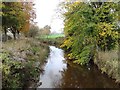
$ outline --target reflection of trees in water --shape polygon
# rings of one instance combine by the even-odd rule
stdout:
[[[50,54],[48,58],[50,58],[48,59],[50,60],[46,59],[50,62],[51,59],[53,63],[49,63],[49,67],[46,68],[50,74],[46,74],[48,75],[45,77],[49,77],[46,79],[43,79],[44,84],[43,86],[48,84],[48,87],[50,84],[50,87],[61,88],[107,88],[114,87],[112,88],[119,87],[115,85],[114,81],[107,77],[106,75],[102,74],[101,73],[97,68],[97,67],[93,65],[83,66],[77,65],[72,63],[66,60],[63,62],[66,62],[67,61],[67,66],[61,70],[61,69],[62,65],[65,63],[60,64],[61,66],[61,67],[60,66],[58,70],[56,67],[56,65],[59,65],[55,60],[60,58],[61,61],[61,57],[58,56],[62,54],[57,51],[54,53],[60,53],[58,54],[53,54],[54,49],[53,51],[52,49],[52,54]],[[58,61],[60,60],[56,61],[60,63],[62,62],[60,62]],[[53,58],[56,57],[58,58]],[[50,79],[49,81],[48,78]],[[55,67],[54,65],[55,63]],[[57,70],[57,72],[55,71]],[[91,69],[88,69],[89,68]]]
[[[88,70],[86,67],[77,65],[72,65],[68,64],[67,67],[67,69],[60,73],[62,73],[61,85],[59,86],[62,88],[113,88],[118,87],[114,82],[114,81],[106,76],[107,75],[101,74],[101,73],[95,66],[91,67],[91,70]]]

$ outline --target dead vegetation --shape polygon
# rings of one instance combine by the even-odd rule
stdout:
[[[39,79],[40,72],[41,74],[43,70],[41,65],[45,63],[45,59],[47,58],[49,50],[47,46],[40,44],[41,43],[37,40],[33,38],[25,38],[27,39],[13,40],[12,40],[2,43],[2,48],[0,52],[0,58],[2,58],[2,70],[3,74],[2,83],[4,83],[2,87],[5,88],[12,88],[19,87],[23,88],[30,87],[35,87],[37,83],[36,83]],[[17,72],[17,73],[14,72],[18,71]],[[7,70],[5,69],[8,68]],[[7,72],[9,73],[6,73]]]
[[[120,67],[119,54],[118,56],[119,51],[117,50],[114,50],[110,51],[105,51],[107,52],[98,51],[97,55],[96,56],[94,61],[96,65],[97,63],[98,68],[103,72],[101,73],[105,73],[109,75],[109,77],[110,77],[116,80],[116,82],[120,83]]]

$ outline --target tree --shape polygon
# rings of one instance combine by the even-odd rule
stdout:
[[[30,30],[26,33],[25,32],[25,36],[31,37],[35,37],[38,33],[39,29],[39,27],[33,24],[30,26]]]
[[[50,31],[51,27],[47,25],[45,26],[44,27],[44,31],[46,35],[50,34]]]
[[[118,26],[117,22],[118,22],[117,18],[118,8],[118,4],[117,4],[113,2],[79,2],[74,1],[72,2],[63,3],[63,7],[65,11],[63,14],[65,19],[64,20],[65,25],[64,30],[66,38],[62,46],[60,47],[64,47],[69,52],[68,56],[70,59],[73,58],[76,60],[73,62],[84,65],[88,63],[93,57],[95,53],[95,50],[99,48],[100,49],[104,51],[113,49],[116,45],[118,37]]]
[[[44,27],[40,29],[40,34],[42,35],[46,35],[50,34],[51,30],[50,32],[51,27],[48,25],[44,26]]]
[[[31,2],[2,2],[2,13],[3,11],[2,18],[2,27],[3,25],[5,35],[7,36],[7,28],[11,28],[10,29],[14,36],[14,39],[16,39],[16,33],[20,34],[18,33],[21,31],[26,31],[26,29],[29,30],[29,28],[28,28],[31,20],[32,21],[34,18],[35,17],[33,13],[33,3]]]

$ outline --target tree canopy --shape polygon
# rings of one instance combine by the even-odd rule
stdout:
[[[16,37],[16,33],[19,33],[20,31],[24,32],[22,31],[27,31],[29,30],[29,26],[31,22],[32,22],[35,17],[35,13],[33,7],[34,3],[33,5],[33,2],[2,2],[2,8],[1,6],[2,10],[2,27],[4,28],[4,32],[6,36],[7,30],[9,27],[14,36],[15,39]]]
[[[65,25],[64,30],[64,31],[66,38],[62,46],[61,44],[61,47],[63,47],[68,51],[69,51],[68,57],[71,59],[73,58],[76,60],[73,62],[83,65],[87,63],[93,58],[95,53],[97,49],[104,51],[113,49],[116,45],[118,42],[118,34],[119,30],[118,23],[118,11],[119,13],[118,3],[110,2],[84,2],[74,1],[72,2],[66,2],[62,3],[62,6],[65,11],[63,14],[65,19],[64,20]]]

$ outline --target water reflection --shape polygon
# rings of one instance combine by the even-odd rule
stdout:
[[[90,68],[90,70],[87,68],[83,66],[81,68],[81,66],[70,63],[71,64],[73,65],[68,65],[66,70],[62,73],[62,85],[59,87],[64,88],[118,88],[119,86],[113,82],[115,81],[109,78],[108,77],[107,75],[103,74],[101,74],[101,73],[97,68],[96,66],[92,66],[88,67]]]
[[[44,74],[40,76],[40,80],[42,83],[42,85],[38,87],[41,88],[52,88],[58,86],[59,82],[60,83],[62,77],[61,75],[61,71],[62,73],[63,69],[66,69],[66,63],[64,63],[65,58],[64,60],[64,54],[63,50],[57,48],[53,46],[50,46],[50,54],[47,61],[48,61],[44,69],[45,70]]]
[[[50,46],[50,54],[47,60],[48,61],[44,68],[45,71],[44,72],[41,76],[40,74],[40,79],[41,85],[37,88],[118,88],[119,86],[115,84],[113,80],[109,78],[108,77],[107,75],[103,74],[98,70],[96,66],[89,66],[89,68],[82,66],[76,65],[70,62],[64,62],[66,61],[64,57],[64,53],[63,50],[57,48],[53,46]]]

